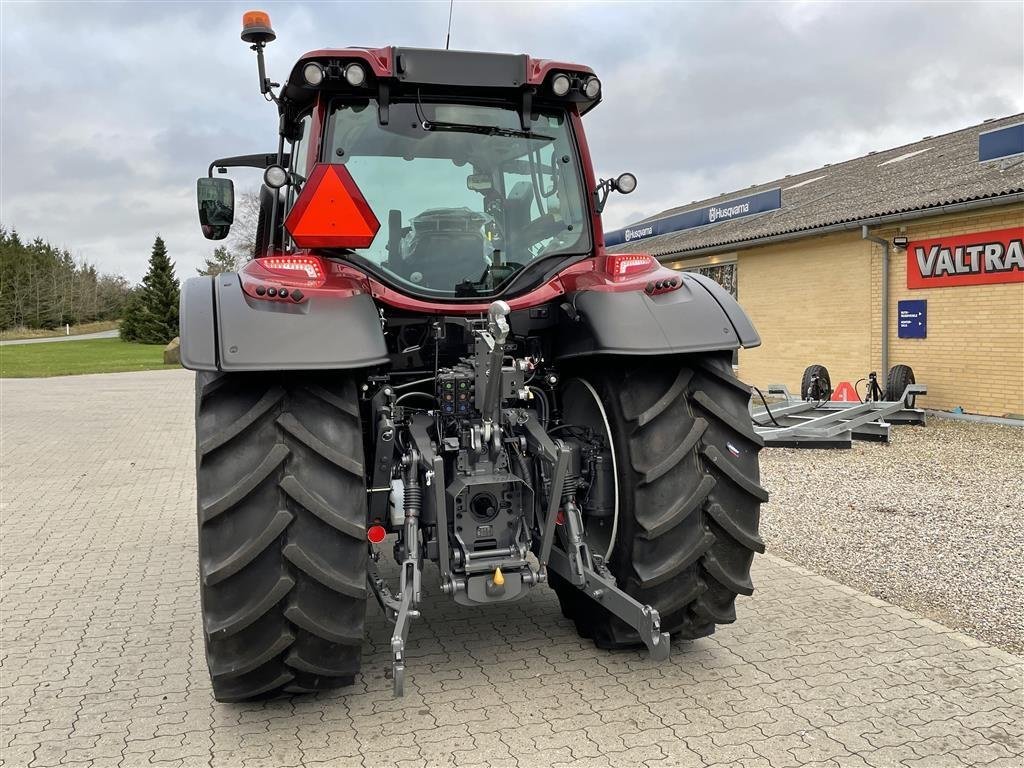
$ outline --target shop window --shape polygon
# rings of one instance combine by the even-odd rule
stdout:
[[[711,278],[721,285],[735,298],[737,298],[737,263],[732,263],[718,264],[687,268],[681,271],[693,272]]]
[[[725,288],[733,297],[738,299],[737,290],[737,265],[734,261],[730,263],[716,264],[687,268],[680,271],[697,273],[710,278]],[[732,363],[734,367],[738,365],[738,350],[734,350]]]

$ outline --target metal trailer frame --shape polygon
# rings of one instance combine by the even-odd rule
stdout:
[[[824,448],[851,448],[853,439],[889,442],[891,424],[925,425],[926,421],[925,410],[912,407],[917,396],[927,394],[927,386],[915,384],[908,386],[899,400],[851,402],[835,401],[805,401],[793,395],[785,385],[771,385],[768,389],[769,395],[782,395],[783,401],[755,411],[751,404],[751,415],[754,431],[763,439],[765,447]]]

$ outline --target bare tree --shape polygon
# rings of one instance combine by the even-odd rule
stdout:
[[[197,269],[197,273],[202,276],[215,276],[227,272],[233,272],[238,269],[242,260],[236,253],[230,251],[224,246],[220,246],[215,248],[211,256],[206,258],[204,267]]]
[[[259,217],[260,200],[258,192],[250,190],[240,194],[236,202],[234,221],[229,243],[232,253],[240,264],[252,259],[255,253],[256,235]]]

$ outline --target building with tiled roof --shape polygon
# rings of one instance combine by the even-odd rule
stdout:
[[[819,362],[829,368],[833,384],[861,379],[870,371],[884,372],[896,364],[911,365],[918,380],[929,387],[925,407],[1000,416],[1024,413],[1024,112],[779,179],[663,211],[605,236],[612,251],[646,251],[674,268],[704,272],[730,288],[751,315],[764,341],[760,348],[739,353],[738,375],[757,386],[783,382],[796,391],[805,366]]]

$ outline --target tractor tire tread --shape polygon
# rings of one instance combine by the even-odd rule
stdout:
[[[257,466],[250,472],[238,478],[222,495],[210,502],[201,506],[202,522],[208,523],[223,512],[229,510],[240,502],[267,479],[285,460],[291,453],[286,445],[278,443],[271,449]]]
[[[348,375],[291,372],[231,374],[197,373],[196,408],[200,584],[207,659],[216,700],[230,702],[350,685],[359,672],[365,620],[367,585],[366,509],[362,434],[354,380]]]
[[[730,352],[629,361],[624,364],[582,364],[578,376],[588,379],[607,409],[619,462],[620,511],[619,532],[609,565],[619,585],[635,599],[659,610],[662,630],[686,640],[711,635],[717,625],[735,621],[735,597],[753,592],[749,569],[755,552],[765,551],[758,530],[759,511],[768,494],[759,483],[758,454],[763,444],[751,428],[748,411],[751,389],[733,376]],[[591,638],[599,648],[634,648],[642,642],[637,632],[554,573],[550,576],[564,615],[574,623],[581,637]]]

